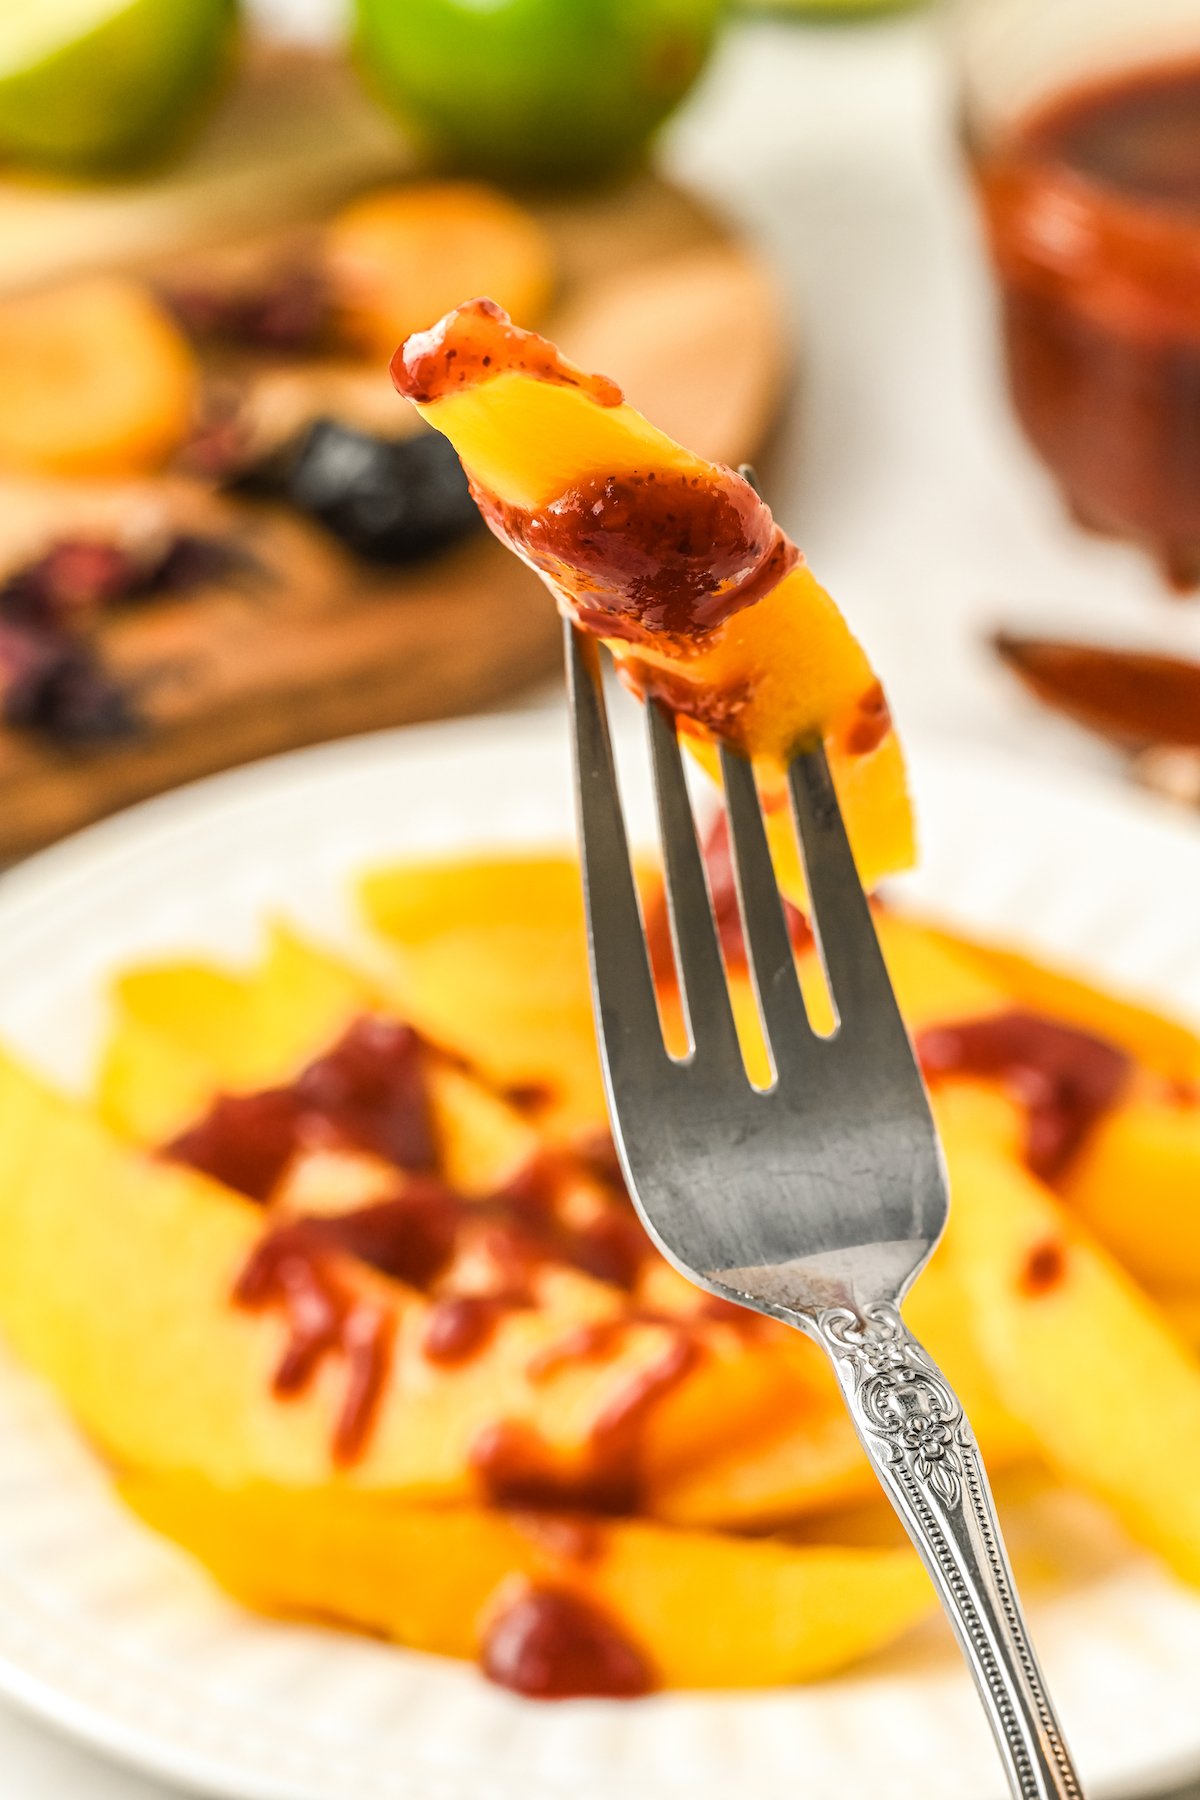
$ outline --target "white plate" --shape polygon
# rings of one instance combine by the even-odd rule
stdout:
[[[747,1695],[668,1695],[631,1706],[590,1703],[538,1709],[491,1689],[469,1668],[339,1634],[264,1622],[234,1608],[188,1562],[125,1516],[48,1393],[0,1362],[0,1691],[97,1746],[191,1787],[244,1800],[553,1800],[705,1800],[885,1792],[891,1800],[999,1800],[1001,1784],[976,1704],[955,1658],[938,1639],[814,1689]],[[68,1081],[84,1077],[98,1020],[100,978],[123,959],[169,948],[249,952],[261,914],[274,907],[336,940],[354,940],[345,878],[368,860],[404,851],[566,839],[570,829],[564,726],[552,716],[412,730],[295,755],[198,785],[95,828],[0,879],[0,1032]],[[903,884],[913,899],[965,924],[1024,938],[1200,1015],[1200,834],[1186,821],[1080,779],[1048,776],[956,748],[927,749],[914,761],[926,857],[921,874]],[[1085,1772],[1097,1794],[1142,1793],[1200,1769],[1200,1600],[1132,1553],[1090,1584],[1033,1605],[1034,1627]]]

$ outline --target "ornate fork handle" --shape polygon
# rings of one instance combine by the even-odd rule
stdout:
[[[979,1449],[959,1401],[941,1373],[908,1330],[895,1305],[880,1303],[866,1307],[862,1316],[840,1307],[822,1313],[810,1328],[835,1365],[856,1429],[875,1465],[880,1480],[929,1570],[974,1675],[1016,1800],[1082,1800],[1082,1791],[1026,1632]]]

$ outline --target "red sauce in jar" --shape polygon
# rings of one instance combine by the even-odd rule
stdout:
[[[1200,581],[1200,60],[1164,65],[1066,91],[1036,111],[980,157],[979,172],[992,247],[1001,280],[1010,381],[1016,406],[1031,439],[1057,476],[1074,511],[1088,525],[1137,537],[1154,549],[1171,581],[1185,587]]]
[[[650,1692],[657,1683],[643,1654],[591,1602],[564,1589],[530,1585],[495,1613],[485,1630],[479,1659],[488,1679],[521,1695],[544,1700],[589,1697],[630,1698]]]
[[[1062,1175],[1084,1144],[1093,1127],[1120,1099],[1131,1075],[1131,1060],[1121,1048],[1086,1031],[1035,1013],[1015,1010],[971,1020],[927,1027],[916,1037],[916,1049],[922,1068],[929,1079],[956,1075],[1000,1078],[1027,1108],[1025,1159],[1031,1171],[1049,1182]]]

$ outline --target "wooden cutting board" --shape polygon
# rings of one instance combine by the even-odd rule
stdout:
[[[557,669],[560,633],[550,598],[510,554],[484,535],[414,568],[374,571],[303,518],[282,508],[232,499],[178,476],[111,489],[0,478],[0,574],[29,558],[71,519],[84,529],[129,507],[169,502],[173,516],[233,538],[245,550],[248,575],[113,613],[100,629],[104,659],[135,687],[146,723],[137,737],[86,751],[63,749],[13,727],[0,727],[0,858],[11,859],[149,793],[254,757],[353,732],[483,708]],[[712,459],[732,463],[754,456],[771,421],[786,372],[783,319],[774,281],[752,252],[701,202],[649,174],[589,198],[537,203],[559,253],[560,297],[546,328],[578,362],[615,376],[633,402],[671,433]],[[410,154],[339,63],[310,53],[275,51],[253,54],[238,85],[184,161],[154,179],[97,189],[12,177],[0,181],[0,293],[100,265],[130,267],[323,216],[348,194],[407,172]]]

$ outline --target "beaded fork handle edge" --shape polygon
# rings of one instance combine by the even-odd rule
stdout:
[[[929,1571],[976,1681],[1017,1800],[1083,1800],[1083,1792],[1049,1698],[1026,1630],[979,1448],[956,1394],[891,1303],[875,1303],[857,1313],[847,1308],[830,1308],[805,1324],[834,1364],[853,1422],[884,1488]]]

